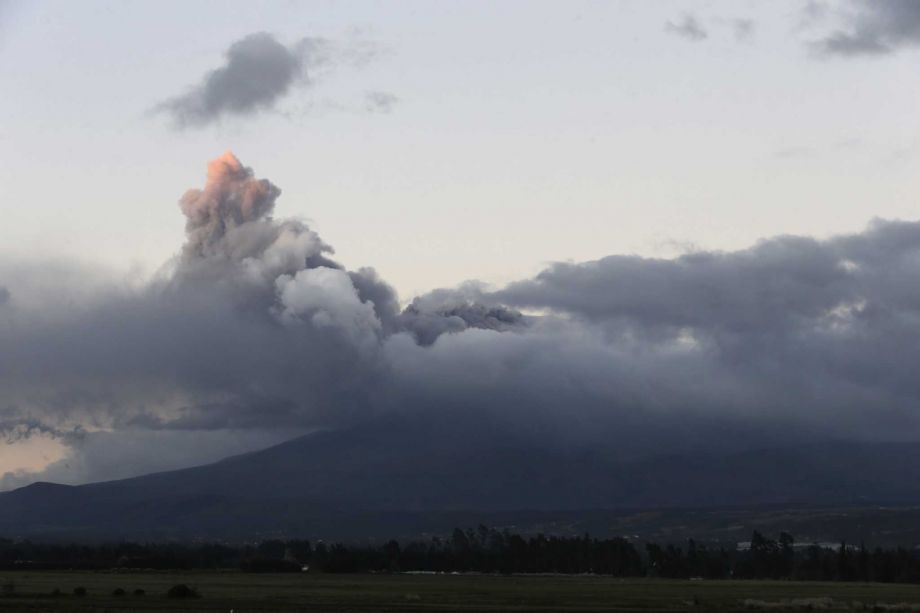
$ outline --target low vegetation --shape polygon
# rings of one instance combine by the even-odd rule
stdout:
[[[523,611],[635,612],[644,611],[859,611],[876,612],[920,610],[920,585],[840,582],[639,579],[592,576],[516,576],[453,574],[250,574],[237,571],[117,571],[44,571],[15,574],[16,595],[0,595],[0,611],[11,613],[42,611],[224,611],[266,612],[270,611],[353,612],[435,612],[441,613]],[[195,587],[200,598],[171,598],[170,591],[179,584]],[[114,596],[118,588],[145,591],[144,598]],[[86,586],[87,596],[73,596],[74,586]],[[9,573],[0,572],[0,581],[8,579]]]
[[[118,569],[175,570],[238,569],[252,573],[300,573],[304,571],[330,573],[407,572],[507,574],[591,574],[621,577],[735,579],[784,579],[814,581],[920,583],[920,550],[913,548],[871,548],[843,543],[833,546],[814,544],[799,546],[791,534],[781,533],[774,540],[754,531],[748,547],[701,544],[691,539],[678,544],[635,543],[624,538],[596,539],[589,536],[569,537],[537,535],[528,537],[481,526],[475,530],[455,530],[450,538],[401,544],[393,540],[381,545],[351,545],[272,540],[257,545],[237,546],[214,544],[164,544],[64,545],[0,541],[0,569],[23,571],[54,570],[97,570]],[[12,589],[3,584],[0,593]]]

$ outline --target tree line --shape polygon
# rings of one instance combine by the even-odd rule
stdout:
[[[0,539],[0,569],[215,569],[238,568],[250,572],[316,572],[339,573],[378,572],[432,572],[597,574],[620,577],[648,577],[679,578],[907,582],[920,583],[920,551],[914,548],[875,549],[844,543],[834,547],[813,544],[798,547],[790,534],[781,532],[775,540],[754,531],[749,546],[740,548],[700,543],[691,539],[679,544],[644,543],[641,547],[622,537],[601,539],[585,536],[525,536],[482,526],[474,530],[455,529],[450,537],[401,544],[394,540],[378,545],[331,544],[301,540],[272,540],[250,545],[171,543],[126,543],[91,545],[40,543]]]

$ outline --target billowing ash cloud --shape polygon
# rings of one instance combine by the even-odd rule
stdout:
[[[257,279],[264,284],[273,282],[279,275],[297,272],[304,267],[337,266],[324,255],[333,251],[302,223],[292,220],[275,223],[270,218],[281,190],[268,181],[254,178],[252,171],[242,166],[231,152],[209,163],[205,189],[191,189],[180,199],[180,207],[186,218],[186,240],[181,257],[179,275],[207,275],[217,280]]]
[[[187,235],[186,252],[188,260],[212,255],[214,250],[222,246],[227,234],[247,224],[269,216],[273,210],[281,190],[266,180],[256,180],[249,169],[244,168],[232,153],[228,152],[209,164],[206,187],[202,190],[192,188],[180,199],[180,206],[187,219],[186,231]]]
[[[708,33],[694,15],[685,12],[678,21],[667,21],[664,29],[668,32],[694,42],[702,41],[708,38]]]
[[[332,248],[301,221],[274,217],[281,191],[227,153],[210,164],[205,185],[182,196],[179,207],[187,219],[185,244],[164,272],[148,283],[103,281],[98,273],[32,263],[0,264],[0,279],[13,297],[0,311],[0,425],[12,444],[31,433],[81,433],[79,439],[62,437],[72,454],[48,470],[55,480],[83,480],[123,474],[103,466],[121,464],[136,472],[165,466],[153,457],[199,435],[208,438],[195,462],[316,428],[335,428],[391,417],[509,429],[549,445],[613,444],[617,453],[651,456],[690,446],[750,448],[796,440],[918,438],[920,385],[912,367],[920,358],[920,223],[875,221],[865,232],[823,240],[782,235],[736,252],[695,252],[673,259],[612,256],[591,262],[554,264],[536,276],[495,289],[473,283],[416,297],[402,310],[394,290],[370,268],[347,270],[335,261]],[[132,441],[130,449],[110,442],[121,435]],[[174,460],[192,461],[192,456],[176,452]]]
[[[903,48],[917,46],[920,42],[920,4],[914,0],[851,0],[852,10],[844,17],[845,25],[813,43],[813,48],[821,54],[840,56],[866,56],[890,54]]]
[[[459,332],[472,328],[500,331],[510,331],[527,325],[527,319],[518,311],[499,304],[484,304],[483,288],[477,284],[467,284],[455,290],[439,289],[414,299],[404,310],[399,317],[400,327],[411,334],[420,345],[432,345],[442,334]]]
[[[285,46],[269,33],[257,32],[233,43],[226,52],[224,65],[207,73],[200,82],[182,95],[168,99],[158,104],[153,111],[168,114],[177,128],[202,127],[229,115],[242,116],[273,109],[279,101],[296,88],[312,85],[314,71],[338,64],[364,64],[373,57],[376,48],[365,42],[344,45],[322,38],[305,38],[290,46]],[[391,107],[394,98],[382,101]]]

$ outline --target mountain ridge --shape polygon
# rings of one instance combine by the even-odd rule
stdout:
[[[574,448],[541,445],[525,436],[511,437],[499,430],[469,428],[465,431],[407,425],[399,421],[351,429],[314,432],[262,450],[229,457],[211,464],[117,480],[73,486],[41,482],[0,494],[0,534],[9,536],[56,535],[106,535],[110,538],[229,538],[280,535],[312,537],[386,537],[386,527],[394,523],[402,530],[421,532],[431,529],[449,530],[452,526],[431,525],[435,517],[507,516],[597,510],[707,508],[776,505],[920,504],[920,443],[867,443],[840,441],[735,452],[686,451],[625,460],[604,447]]]

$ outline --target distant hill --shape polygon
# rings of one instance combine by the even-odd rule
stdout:
[[[0,495],[0,536],[91,539],[144,538],[245,538],[292,537],[354,539],[448,532],[454,525],[468,526],[480,521],[520,526],[553,526],[566,530],[589,524],[594,531],[630,529],[619,520],[635,509],[716,509],[772,506],[920,505],[920,443],[871,444],[839,442],[731,453],[684,453],[625,461],[604,449],[546,448],[498,429],[390,422],[346,430],[318,432],[254,453],[235,456],[213,464],[116,481],[73,486],[38,483]]]

